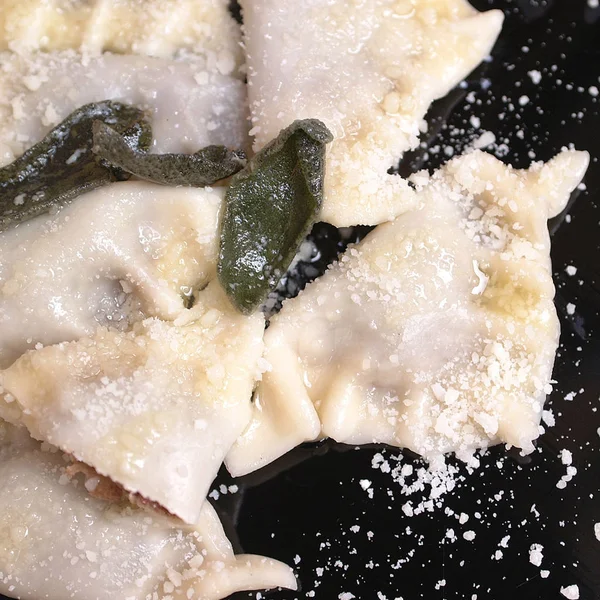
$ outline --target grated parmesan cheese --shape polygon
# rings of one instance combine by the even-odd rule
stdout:
[[[528,171],[516,171],[479,151],[455,159],[431,177],[421,174],[414,180],[421,207],[377,228],[358,245],[350,248],[324,275],[283,306],[265,334],[266,358],[272,367],[258,386],[253,423],[225,459],[230,471],[238,476],[261,466],[301,442],[327,436],[347,444],[383,443],[412,449],[438,468],[445,453],[454,452],[464,461],[474,461],[474,451],[502,441],[530,452],[539,433],[544,401],[551,388],[551,373],[559,334],[549,256],[550,242],[545,223],[549,216],[561,210],[584,173],[588,160],[587,153],[564,152],[546,165],[536,164]]]
[[[414,196],[405,180],[386,174],[403,153],[418,146],[421,124],[430,104],[457,84],[487,56],[501,28],[504,14],[496,10],[479,13],[463,0],[431,0],[409,4],[380,0],[366,2],[334,3],[324,0],[284,3],[274,0],[258,1],[242,1],[248,65],[249,97],[256,151],[298,118],[320,118],[334,134],[334,141],[328,146],[324,201],[321,219],[339,227],[384,222],[414,206]],[[296,26],[300,21],[303,25],[300,33]]]

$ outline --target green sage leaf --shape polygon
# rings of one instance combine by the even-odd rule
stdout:
[[[119,132],[99,120],[94,125],[94,152],[108,163],[142,179],[165,185],[201,187],[211,185],[240,171],[246,164],[244,152],[232,151],[223,146],[212,145],[204,148],[193,154],[151,154],[137,150],[135,146],[130,144]]]
[[[235,305],[244,313],[251,313],[265,300],[270,290],[274,289],[292,261],[299,246],[317,218],[322,204],[326,146],[333,138],[326,126],[320,120],[308,119],[294,122],[251,159],[245,169],[232,178],[226,197],[221,232],[218,274],[221,284]]]
[[[123,134],[129,145],[147,149],[151,143],[151,129],[143,111],[135,107],[117,102],[103,101],[82,106],[47,134],[45,138],[28,150],[12,163],[0,170],[0,231],[66,204],[81,194],[116,180],[128,179],[130,175],[122,170],[103,163],[97,159],[92,150],[93,141],[92,126],[94,121],[101,120]]]

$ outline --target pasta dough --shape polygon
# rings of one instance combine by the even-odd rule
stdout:
[[[159,153],[174,152],[192,153],[209,144],[221,144],[236,150],[247,146],[246,97],[245,85],[230,73],[200,59],[189,61],[177,61],[139,56],[106,54],[95,58],[84,58],[73,51],[25,55],[0,53],[0,166],[10,163],[76,109],[88,103],[106,100],[117,100],[135,105],[149,111],[154,139],[151,151]]]
[[[444,95],[480,63],[489,52],[499,33],[504,18],[500,10],[480,14],[464,0],[375,0],[364,2],[330,2],[326,0],[308,0],[282,3],[278,0],[242,0],[248,69],[249,97],[256,151],[297,118],[319,118],[331,129],[335,140],[328,146],[324,204],[320,218],[337,226],[376,224],[390,219],[414,206],[414,197],[405,179],[385,174],[404,152],[417,146],[422,119],[432,101]]]
[[[235,555],[215,512],[206,502],[195,526],[185,526],[168,518],[125,505],[112,505],[89,497],[81,481],[69,480],[64,472],[65,460],[60,452],[31,440],[27,433],[0,422],[0,477],[2,481],[0,492],[0,593],[26,600],[114,600],[180,599],[219,600],[236,591],[277,587],[296,589],[296,581],[290,568],[277,561],[254,555]]]
[[[325,275],[308,286],[297,298],[287,301],[265,334],[266,358],[271,366],[257,390],[253,421],[227,457],[226,463],[232,475],[244,474],[266,464],[300,442],[326,436],[351,444],[378,442],[411,449],[435,464],[451,451],[467,461],[475,449],[503,442],[532,451],[550,379],[559,335],[549,254],[550,242],[546,220],[560,212],[587,169],[588,153],[565,151],[545,165],[535,164],[527,171],[514,170],[481,151],[458,157],[432,176],[421,173],[411,177],[421,207],[379,227],[349,251]]]
[[[42,215],[0,235],[0,323],[2,330],[0,341],[0,368],[6,368],[24,352],[39,343],[46,345],[92,335],[98,326],[126,329],[133,323],[149,316],[172,320],[184,309],[184,299],[215,276],[218,253],[218,225],[223,189],[170,188],[149,183],[129,181],[110,185],[84,195],[55,215]]]
[[[0,374],[0,390],[4,387],[4,402],[0,403],[0,417],[14,424],[25,425],[34,437],[57,446],[121,485],[127,490],[159,504],[188,523],[196,523],[201,507],[226,453],[249,422],[251,407],[249,403],[263,349],[264,317],[259,313],[246,317],[237,312],[215,280],[199,293],[196,305],[171,322],[148,319],[134,325],[132,330],[124,333],[100,328],[93,336],[28,352]]]
[[[4,0],[0,5],[0,49],[17,51],[74,49],[92,53],[107,51],[165,57],[170,57],[180,50],[189,50],[206,55],[223,64],[239,64],[241,60],[239,44],[239,27],[230,16],[227,0]]]
[[[132,181],[111,185],[84,195],[55,214],[41,216],[0,234],[0,321],[4,331],[0,346],[0,414],[15,425],[24,425],[36,438],[53,443],[136,495],[159,504],[188,523],[196,523],[211,482],[226,452],[250,419],[250,394],[258,373],[264,327],[263,315],[239,316],[214,281],[218,250],[218,226],[223,190],[171,188]],[[245,88],[238,71],[237,30],[227,13],[227,2],[109,1],[33,2],[7,2],[0,9],[0,37],[13,52],[3,52],[0,61],[0,164],[11,162],[77,108],[88,103],[110,99],[130,103],[148,111],[153,126],[153,152],[193,152],[212,143],[239,149],[247,144]],[[148,53],[155,57],[99,53],[103,50]]]

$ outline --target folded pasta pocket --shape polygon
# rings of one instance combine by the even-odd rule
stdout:
[[[209,503],[205,503],[193,525],[187,526],[165,515],[151,514],[126,502],[112,504],[89,496],[79,477],[69,480],[62,452],[34,441],[25,432],[0,421],[0,593],[26,600],[75,598],[79,600],[147,600],[180,599],[219,600],[237,591],[276,587],[297,588],[291,568],[277,561],[254,555],[235,555],[214,510]]]
[[[247,138],[246,86],[234,74],[199,56],[183,60],[172,60],[142,56],[106,54],[89,58],[70,51],[24,55],[7,52],[0,53],[0,165],[10,163],[78,108],[89,103],[114,100],[131,104],[147,112],[152,126],[153,140],[151,151],[158,153],[177,152],[192,153],[207,145],[216,144],[238,149],[246,146]]]
[[[230,13],[227,0],[117,0],[52,0],[3,0],[0,4],[0,49],[9,49],[21,52],[42,50],[49,51],[65,49],[85,51],[88,55],[107,51],[169,57],[185,50],[209,55],[224,63],[239,62],[240,54],[238,28]]]
[[[4,387],[4,401],[0,406],[0,414],[13,424],[24,424],[35,438],[55,445],[124,487],[127,491],[159,504],[188,523],[195,523],[199,517],[202,504],[225,455],[249,420],[251,407],[249,402],[263,348],[264,319],[260,313],[247,317],[236,312],[217,283],[213,282],[199,294],[196,305],[173,322],[165,322],[152,318],[136,323],[131,331],[123,332],[101,328],[92,336],[27,352],[0,375],[0,385]]]
[[[531,451],[538,435],[541,413],[550,382],[559,335],[550,262],[550,240],[546,220],[564,208],[571,192],[581,180],[590,158],[585,152],[565,151],[544,166],[541,162],[524,171],[512,169],[486,153],[476,152],[454,159],[432,176],[422,172],[411,178],[421,207],[377,228],[358,245],[350,248],[328,272],[283,306],[281,312],[273,318],[265,336],[266,358],[271,367],[257,389],[253,421],[226,459],[231,472],[239,475],[261,466],[300,442],[324,435],[349,444],[382,443],[408,448],[435,462],[451,451],[467,461],[476,449],[503,442]]]
[[[83,195],[56,214],[40,216],[0,234],[0,321],[2,328],[0,339],[0,368],[6,368],[24,352],[39,343],[47,345],[92,335],[99,325],[124,330],[147,316],[172,320],[191,302],[193,294],[215,276],[218,251],[218,222],[223,194],[223,189],[173,188],[141,182],[132,181],[113,184]]]
[[[479,13],[465,0],[372,0],[360,2],[332,2],[328,0],[301,0],[293,3],[276,0],[242,0],[245,42],[248,66],[248,91],[256,150],[261,148],[296,119],[315,118],[322,120],[333,134],[334,140],[328,147],[321,219],[340,227],[360,224],[373,225],[389,220],[415,206],[416,199],[406,180],[387,173],[405,152],[418,146],[426,112],[433,101],[445,95],[488,55],[501,29],[504,14],[498,10]]]

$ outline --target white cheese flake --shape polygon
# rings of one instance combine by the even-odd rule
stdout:
[[[560,592],[563,596],[569,600],[578,600],[580,596],[579,589],[578,585],[571,585],[560,588]]]
[[[541,566],[543,558],[543,545],[535,543],[531,545],[529,552],[529,559],[530,563],[537,567]]]

